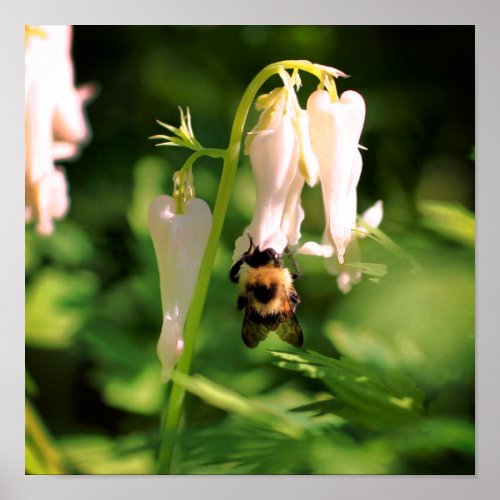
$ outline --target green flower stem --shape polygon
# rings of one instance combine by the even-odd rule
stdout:
[[[231,132],[229,145],[222,156],[221,150],[201,150],[193,154],[188,160],[192,160],[190,165],[200,156],[204,155],[206,151],[217,151],[217,157],[223,157],[224,161],[222,174],[213,213],[212,227],[208,242],[201,265],[195,290],[184,329],[184,352],[175,369],[181,373],[189,373],[194,349],[196,336],[203,311],[213,266],[232,190],[238,163],[245,123],[250,109],[257,93],[267,79],[285,69],[296,69],[306,71],[316,76],[322,81],[326,73],[325,69],[306,61],[283,61],[276,63],[270,64],[258,73],[247,88],[241,100],[236,113]],[[180,420],[185,393],[185,389],[173,381],[162,426],[162,437],[158,461],[158,474],[170,474],[178,426]]]
[[[190,155],[180,170],[184,176],[191,169],[195,161],[200,158],[204,156],[208,156],[212,158],[224,158],[226,154],[226,150],[213,148],[204,148],[197,150]],[[186,201],[183,196],[176,197],[174,194],[174,198],[176,198],[176,214],[183,214],[185,206],[184,206]]]

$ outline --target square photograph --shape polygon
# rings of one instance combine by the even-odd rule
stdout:
[[[25,474],[41,475],[475,475],[475,26],[181,25],[175,26],[25,25]]]

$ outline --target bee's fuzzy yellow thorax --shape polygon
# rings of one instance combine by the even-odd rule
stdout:
[[[246,265],[242,268],[239,281],[241,294],[247,297],[251,302],[252,307],[256,312],[262,316],[276,315],[286,313],[290,307],[287,298],[288,289],[293,288],[293,280],[288,268],[276,267],[271,264],[254,268]],[[275,294],[272,299],[265,303],[261,303],[254,295],[252,288],[259,286],[275,289]]]
[[[245,265],[242,269],[239,281],[242,291],[246,290],[248,286],[262,285],[268,287],[274,284],[287,288],[291,286],[293,281],[289,270],[286,268],[274,267],[272,264],[255,268]]]

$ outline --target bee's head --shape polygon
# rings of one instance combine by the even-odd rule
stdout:
[[[257,247],[252,254],[247,257],[246,262],[249,266],[256,268],[265,265],[272,264],[279,268],[280,262],[280,255],[275,251],[271,247],[261,251]]]

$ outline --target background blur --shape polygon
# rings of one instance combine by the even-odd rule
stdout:
[[[252,218],[254,187],[247,156],[242,158],[217,257],[194,359],[191,385],[174,473],[388,474],[474,474],[474,27],[266,26],[124,27],[78,26],[74,30],[73,53],[78,83],[97,82],[101,92],[87,110],[94,137],[77,161],[65,164],[71,195],[71,211],[49,239],[38,236],[30,226],[26,230],[26,307],[27,465],[29,473],[153,474],[160,416],[166,395],[155,350],[162,321],[157,265],[146,225],[147,206],[156,194],[172,192],[172,176],[189,153],[179,148],[156,148],[148,136],[163,132],[154,120],[179,125],[178,106],[190,107],[195,137],[206,147],[226,147],[235,110],[248,83],[267,64],[285,59],[305,59],[343,69],[351,78],[337,81],[338,93],[353,88],[367,100],[367,118],[362,138],[364,166],[358,190],[360,212],[382,198],[386,213],[381,228],[419,264],[419,269],[370,240],[361,241],[364,262],[387,264],[389,272],[377,283],[366,278],[347,295],[342,295],[319,258],[299,256],[303,276],[296,284],[302,300],[297,312],[305,333],[305,347],[324,356],[293,350],[273,336],[256,350],[245,349],[240,336],[242,316],[235,308],[237,291],[227,278],[234,242]],[[204,158],[193,168],[197,194],[213,206],[222,163]],[[319,240],[324,225],[320,187],[304,190],[304,237]],[[298,94],[303,106],[317,81],[302,72],[303,87]],[[242,399],[253,410],[242,415],[234,401]],[[278,76],[263,87],[263,92],[281,84]],[[287,350],[295,355],[270,354],[269,349]],[[250,113],[247,127],[252,128],[258,115]]]

